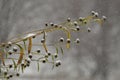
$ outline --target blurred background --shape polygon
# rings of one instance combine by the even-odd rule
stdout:
[[[40,67],[40,72],[36,71],[34,63],[33,64],[30,68],[25,70],[25,73],[21,75],[22,76],[18,78],[14,78],[14,80],[119,80],[120,78],[120,47],[120,25],[120,11],[119,7],[120,3],[120,0],[0,0],[0,42],[2,42],[6,41],[10,38],[17,35],[18,34],[24,33],[29,31],[44,28],[44,24],[47,22],[51,22],[56,23],[64,22],[68,17],[71,17],[71,19],[76,19],[80,17],[81,16],[83,17],[89,15],[92,10],[96,11],[101,15],[99,16],[104,15],[108,18],[106,22],[105,22],[101,28],[98,24],[93,24],[94,28],[92,28],[92,32],[88,34],[88,33],[84,32],[77,34],[73,34],[73,39],[78,38],[76,37],[80,38],[81,42],[79,46],[72,46],[70,50],[65,50],[65,54],[61,57],[60,58],[62,62],[61,66],[52,70],[51,65],[47,65],[41,64]],[[54,37],[56,37],[60,34],[54,35],[56,34],[51,34],[50,38],[49,36],[49,41],[54,42]]]

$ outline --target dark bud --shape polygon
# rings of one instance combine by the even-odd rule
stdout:
[[[53,26],[55,25],[51,22],[50,25]]]
[[[94,17],[95,14],[95,11],[91,11],[91,13]]]
[[[67,21],[70,22],[71,20],[72,19],[68,18]]]
[[[3,46],[1,47],[5,47],[6,46],[5,43],[0,44]]]
[[[70,39],[67,39],[67,43],[70,43],[71,42]]]
[[[41,43],[44,43],[45,41],[45,39],[43,39],[42,38]]]
[[[32,54],[29,54],[29,56],[28,56],[31,60],[32,58]]]
[[[79,25],[78,27],[77,25],[76,30],[79,31],[80,29]]]
[[[83,21],[83,17],[79,17],[79,21],[82,22]]]
[[[5,72],[4,71],[4,75],[7,75],[9,73]]]
[[[48,58],[48,55],[45,55],[45,58]]]
[[[35,36],[31,37],[33,38],[37,37]]]
[[[63,42],[64,40],[64,38],[60,38],[60,42]]]
[[[75,21],[74,20],[74,24],[76,27],[78,23]]]
[[[6,45],[6,48],[9,48],[9,45]]]
[[[8,45],[11,46],[12,46],[12,42],[8,42]]]
[[[47,27],[48,25],[46,22],[45,26]]]
[[[16,76],[19,77],[21,75],[18,73],[16,73]]]
[[[59,55],[55,54],[54,57],[57,58],[58,56]]]
[[[37,53],[40,53],[41,52],[39,48],[37,51]]]
[[[27,63],[26,66],[29,67],[31,65]]]
[[[5,78],[9,79],[11,77],[8,76]]]
[[[44,59],[43,58],[42,63],[46,63],[46,60]]]
[[[59,25],[59,28],[62,28],[62,25]]]
[[[13,47],[13,51],[16,52],[17,52],[18,48],[17,47]]]
[[[92,29],[88,28],[88,32],[91,32],[91,30]]]
[[[102,16],[102,18],[105,22],[107,18],[106,16]]]
[[[49,57],[51,54],[50,52],[47,53]]]
[[[76,43],[80,43],[80,39],[78,37],[76,40]]]
[[[56,24],[53,26],[56,28],[58,28],[58,25]]]
[[[12,76],[14,75],[9,75],[10,78],[14,77]]]
[[[12,50],[9,50],[8,53],[10,55],[12,55]]]
[[[10,65],[9,64],[9,68],[12,68],[14,66]]]

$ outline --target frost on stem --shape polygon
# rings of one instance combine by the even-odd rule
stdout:
[[[61,61],[59,60],[55,60],[59,57],[59,53],[62,53],[63,55],[64,51],[62,45],[66,45],[66,48],[70,49],[68,48],[72,47],[70,45],[74,43],[80,43],[80,39],[78,38],[74,41],[72,41],[72,32],[81,32],[82,27],[86,27],[85,25],[92,23],[93,21],[96,22],[101,25],[107,18],[104,16],[101,17],[103,18],[99,18],[98,13],[94,11],[91,11],[91,14],[89,16],[85,17],[80,17],[76,20],[72,20],[69,18],[66,19],[68,20],[60,24],[56,24],[50,23],[51,24],[46,23],[45,26],[48,26],[44,28],[46,29],[42,29],[34,31],[29,32],[22,35],[18,37],[15,37],[7,42],[1,43],[0,46],[0,58],[2,63],[0,67],[1,70],[4,70],[3,74],[4,78],[9,79],[15,76],[19,77],[20,75],[19,73],[24,71],[26,68],[30,67],[31,62],[36,62],[38,66],[37,65],[38,72],[39,70],[39,63],[48,63],[53,65],[53,69],[55,65],[57,67],[61,65]],[[55,31],[61,31],[62,34],[63,32],[66,36],[59,38],[58,42],[56,42],[52,44],[48,44],[46,43],[47,41],[48,40],[46,34],[50,35],[50,32],[54,32]],[[55,48],[55,52],[50,52],[50,46],[56,47]],[[37,40],[38,38],[39,42],[35,42],[38,44],[33,43],[35,37]],[[12,61],[12,63],[8,64],[5,62],[8,60]],[[92,32],[91,28],[87,28],[87,30],[85,31]],[[37,45],[39,49],[35,50],[34,52],[33,48],[36,47]],[[11,74],[10,73],[12,69],[15,74]],[[17,55],[17,57],[11,56],[9,55]],[[42,39],[40,40],[39,36],[42,36]],[[42,48],[44,49],[40,49],[41,48],[40,46],[44,47]],[[37,56],[37,58],[35,57],[34,59],[34,56]],[[5,55],[7,56],[2,56]],[[27,43],[29,44],[26,44]]]

